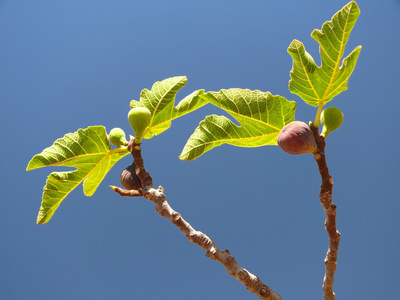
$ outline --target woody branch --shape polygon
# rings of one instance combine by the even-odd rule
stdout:
[[[136,173],[142,182],[142,190],[126,190],[114,186],[110,186],[113,190],[122,196],[142,196],[155,204],[156,211],[162,216],[166,218],[179,228],[189,241],[203,248],[206,252],[206,256],[221,263],[226,269],[229,275],[235,278],[244,284],[249,291],[257,295],[260,299],[273,300],[282,300],[283,298],[260,280],[257,276],[251,273],[239,265],[234,257],[230,254],[229,250],[220,250],[214,241],[205,234],[196,230],[177,212],[173,210],[166,200],[163,188],[161,186],[155,189],[150,174],[146,172],[141,154],[141,146],[134,143],[133,139],[128,143],[128,148],[132,154],[136,168]]]
[[[332,201],[332,197],[333,181],[332,177],[329,173],[328,167],[326,162],[325,149],[326,144],[324,138],[318,134],[318,129],[311,125],[310,127],[313,132],[318,148],[318,152],[314,154],[314,158],[317,162],[322,182],[319,196],[325,215],[325,228],[328,234],[329,241],[329,245],[326,257],[324,261],[325,263],[325,273],[323,281],[323,294],[325,300],[335,300],[335,294],[333,291],[334,276],[336,271],[337,263],[338,249],[341,235],[336,226],[336,220],[337,206]]]

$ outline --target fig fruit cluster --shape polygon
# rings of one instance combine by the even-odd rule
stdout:
[[[313,133],[310,128],[306,123],[299,121],[293,121],[282,128],[278,136],[277,142],[279,147],[284,151],[290,154],[297,155],[309,153],[314,153],[317,151],[317,147]]]
[[[136,165],[133,163],[130,165],[121,172],[120,176],[120,180],[121,184],[125,189],[130,190],[138,190],[142,188],[142,184],[140,179],[137,175],[135,171]]]

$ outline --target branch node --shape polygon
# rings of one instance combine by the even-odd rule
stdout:
[[[181,216],[178,212],[174,211],[171,215],[171,220],[173,223],[177,223],[181,218]]]
[[[238,276],[240,280],[245,281],[249,280],[250,276],[247,270],[243,269],[243,270],[238,272]]]
[[[198,245],[204,249],[208,251],[211,251],[211,248],[213,243],[212,241],[207,235],[200,231],[190,231],[186,236],[189,241]]]
[[[261,296],[265,297],[269,297],[271,293],[271,291],[269,287],[263,284],[260,289],[259,291]]]

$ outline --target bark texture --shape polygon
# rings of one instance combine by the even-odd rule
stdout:
[[[336,220],[337,206],[332,201],[333,178],[329,173],[329,170],[326,162],[325,151],[325,139],[318,134],[318,129],[311,125],[311,128],[314,134],[317,144],[318,152],[314,154],[314,158],[317,162],[322,182],[319,196],[325,215],[325,228],[328,234],[329,244],[327,254],[325,260],[325,273],[323,281],[323,294],[325,300],[332,300],[336,299],[335,294],[333,291],[334,276],[336,271],[339,244],[341,235],[336,226]]]
[[[142,189],[138,190],[127,190],[114,186],[110,186],[113,190],[122,196],[128,196],[133,197],[142,196],[155,204],[156,211],[162,216],[171,221],[186,237],[189,241],[203,248],[206,252],[206,256],[221,263],[226,269],[229,275],[243,283],[250,292],[256,295],[261,299],[272,300],[282,300],[283,298],[260,280],[257,276],[240,266],[228,250],[220,250],[214,241],[204,233],[196,230],[177,212],[171,208],[167,201],[162,187],[154,188],[152,179],[149,173],[146,172],[141,154],[141,149],[140,145],[134,143],[133,139],[129,142],[128,147],[132,154],[136,168],[136,173],[142,181]]]

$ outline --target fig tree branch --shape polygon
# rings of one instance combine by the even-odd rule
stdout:
[[[325,274],[323,282],[323,294],[325,300],[335,300],[335,294],[333,291],[334,276],[336,271],[337,263],[338,249],[341,235],[336,226],[336,219],[337,207],[332,201],[333,180],[329,172],[326,161],[325,150],[325,139],[319,134],[318,129],[311,125],[310,127],[314,134],[318,149],[317,153],[314,154],[314,158],[317,162],[322,182],[319,196],[325,215],[325,228],[328,234],[329,240],[329,245],[326,257],[324,261],[325,263]]]
[[[226,269],[229,275],[235,278],[245,285],[250,292],[256,294],[260,299],[273,300],[282,300],[283,298],[260,280],[257,276],[251,273],[239,265],[234,257],[230,254],[229,250],[220,250],[214,241],[204,233],[196,230],[177,212],[171,208],[167,201],[162,187],[154,188],[151,176],[145,170],[141,153],[141,149],[140,145],[134,143],[134,138],[128,143],[128,148],[131,152],[136,166],[136,173],[142,181],[142,190],[126,190],[118,187],[110,186],[113,190],[122,196],[142,196],[155,204],[156,211],[162,216],[166,218],[179,228],[189,241],[203,248],[206,252],[206,256],[221,263]]]

